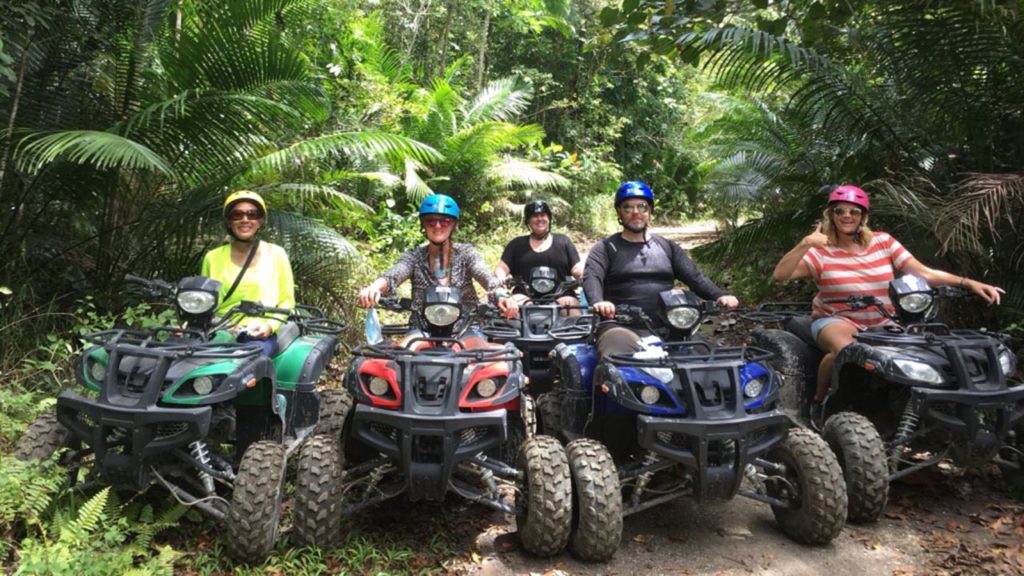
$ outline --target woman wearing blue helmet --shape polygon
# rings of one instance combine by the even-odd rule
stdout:
[[[450,286],[460,290],[463,306],[474,306],[480,302],[472,283],[474,279],[489,291],[498,291],[500,283],[488,269],[481,254],[470,244],[453,242],[452,237],[460,219],[460,209],[455,200],[446,194],[432,194],[423,200],[419,209],[420,223],[428,243],[403,253],[396,264],[359,292],[358,302],[361,307],[367,308],[376,304],[381,295],[391,294],[404,280],[411,279],[414,310],[421,308],[426,289],[433,286]]]

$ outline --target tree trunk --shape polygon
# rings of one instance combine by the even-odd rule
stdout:
[[[486,60],[489,36],[489,30],[491,18],[491,9],[485,6],[485,17],[482,29],[481,38],[478,49],[477,68],[477,73],[475,83],[475,88],[477,93],[482,89],[485,76],[487,58]]]
[[[13,150],[10,145],[13,138],[13,129],[16,122],[24,80],[28,64],[28,54],[34,33],[34,29],[30,29],[26,37],[26,41],[22,50],[14,94],[12,98],[11,110],[3,144],[2,150],[0,150],[0,190],[2,190],[6,172],[6,167],[10,160]],[[2,205],[2,193],[0,193],[0,205]]]
[[[446,60],[448,43],[448,38],[454,9],[453,0],[448,0],[445,5],[446,15],[441,37],[441,52],[438,72],[437,76],[443,76],[447,64]]]

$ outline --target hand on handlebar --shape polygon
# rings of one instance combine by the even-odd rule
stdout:
[[[358,305],[363,308],[369,308],[376,305],[379,301],[381,296],[381,291],[373,284],[361,289],[358,295]]]
[[[591,305],[595,313],[607,319],[611,319],[615,317],[616,309],[615,305],[611,302],[607,301],[600,301]]]
[[[716,304],[722,307],[729,308],[735,308],[739,305],[739,301],[735,296],[731,295],[723,295],[716,300]]]
[[[978,281],[974,280],[966,280],[964,285],[990,305],[994,304],[999,305],[1001,300],[1001,295],[1005,294],[1005,290],[1001,288]]]

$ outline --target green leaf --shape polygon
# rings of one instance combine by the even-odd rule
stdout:
[[[627,14],[634,12],[638,8],[640,4],[640,0],[624,0],[622,6],[622,12]]]
[[[612,7],[606,7],[601,10],[599,17],[600,24],[605,27],[611,27],[621,22],[622,14],[616,9]]]

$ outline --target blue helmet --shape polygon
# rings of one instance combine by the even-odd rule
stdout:
[[[439,193],[435,193],[425,198],[420,205],[419,212],[420,217],[431,214],[435,214],[452,217],[457,221],[460,219],[460,210],[458,205],[454,199],[447,195]]]
[[[617,208],[624,201],[631,198],[641,198],[647,201],[649,205],[653,208],[654,204],[654,194],[648,185],[641,181],[637,180],[624,182],[618,189],[615,196],[615,207]]]

